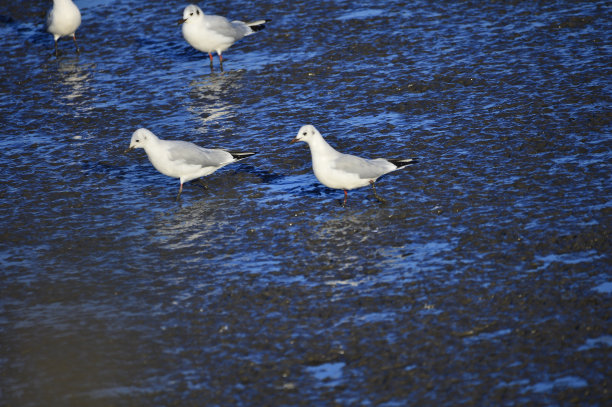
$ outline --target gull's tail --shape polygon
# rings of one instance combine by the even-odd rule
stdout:
[[[233,156],[234,159],[239,160],[249,157],[257,153],[255,152],[230,152],[232,151],[228,152]]]
[[[418,162],[418,159],[414,158],[409,158],[411,159],[387,159],[387,161],[388,161],[397,167],[397,169],[401,168],[408,165],[414,164]]]
[[[265,28],[265,24],[272,20],[266,19],[263,19],[246,23],[244,24],[251,28],[252,32],[257,32],[262,30]]]

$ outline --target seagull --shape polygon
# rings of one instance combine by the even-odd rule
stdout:
[[[60,37],[72,36],[76,48],[76,52],[80,53],[76,40],[75,32],[81,23],[81,14],[78,7],[70,0],[53,0],[53,6],[47,16],[47,31],[54,35],[55,49],[55,55],[58,56],[58,41]]]
[[[220,149],[207,149],[190,142],[175,140],[164,140],[160,139],[148,129],[140,128],[133,133],[129,148],[124,152],[128,152],[136,148],[143,148],[153,166],[161,173],[170,177],[179,178],[180,182],[179,192],[176,198],[178,200],[182,191],[183,183],[211,174],[220,168],[226,165],[254,155],[254,152],[230,152]]]
[[[301,141],[306,142],[309,146],[311,151],[313,171],[317,179],[324,185],[331,188],[344,190],[344,200],[341,206],[345,207],[348,195],[348,190],[371,185],[375,196],[381,203],[386,201],[377,194],[374,183],[379,177],[403,167],[417,162],[416,158],[404,159],[366,159],[352,155],[340,153],[328,144],[317,129],[312,125],[303,125],[297,135],[290,143]]]
[[[218,54],[221,72],[223,70],[223,63],[222,52],[226,50],[236,42],[244,37],[259,31],[265,28],[265,24],[270,20],[263,19],[246,23],[238,20],[231,22],[224,17],[215,15],[205,15],[197,5],[191,4],[184,9],[183,18],[177,22],[182,25],[182,33],[185,39],[191,46],[200,51],[208,53],[210,60],[211,71],[213,68],[213,58],[212,51]]]

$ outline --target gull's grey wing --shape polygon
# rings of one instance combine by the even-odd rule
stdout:
[[[189,165],[199,165],[203,167],[218,167],[233,161],[234,159],[231,154],[223,150],[217,149],[206,149],[189,142],[181,141],[171,141],[172,145],[168,150],[169,158],[173,161],[181,161]]]
[[[207,25],[209,29],[214,31],[224,36],[238,40],[242,38],[247,34],[249,30],[247,26],[243,22],[235,21],[231,22],[224,17],[220,16],[212,15],[207,15],[205,20]]]
[[[252,33],[253,33],[253,29],[246,24],[245,22],[237,20],[230,22],[233,27],[235,31],[238,36],[234,38],[238,39],[237,40],[242,38]]]
[[[370,160],[355,156],[346,154],[342,154],[332,161],[332,168],[358,175],[362,179],[374,179],[394,169],[396,167],[382,159]]]

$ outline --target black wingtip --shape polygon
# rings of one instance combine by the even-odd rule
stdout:
[[[386,160],[388,161],[395,165],[396,167],[401,168],[405,166],[410,165],[417,163],[418,163],[418,159],[416,158],[411,158],[409,159],[390,159]]]
[[[236,160],[240,160],[251,156],[257,153],[255,152],[229,152]]]
[[[271,21],[270,19],[263,19],[263,23],[255,25],[249,25],[249,26],[253,32],[257,32],[262,30],[265,28],[267,23]]]

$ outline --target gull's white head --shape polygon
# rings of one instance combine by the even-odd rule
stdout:
[[[131,150],[135,148],[145,148],[152,140],[156,140],[157,138],[152,132],[144,128],[140,128],[133,133],[130,144],[128,150]]]
[[[312,125],[305,125],[301,127],[296,136],[291,142],[292,143],[299,142],[297,141],[302,141],[308,143],[317,135],[321,135],[320,134],[316,128]]]
[[[190,23],[198,21],[204,18],[204,13],[197,5],[191,4],[184,8],[183,15],[183,19],[179,23]]]

